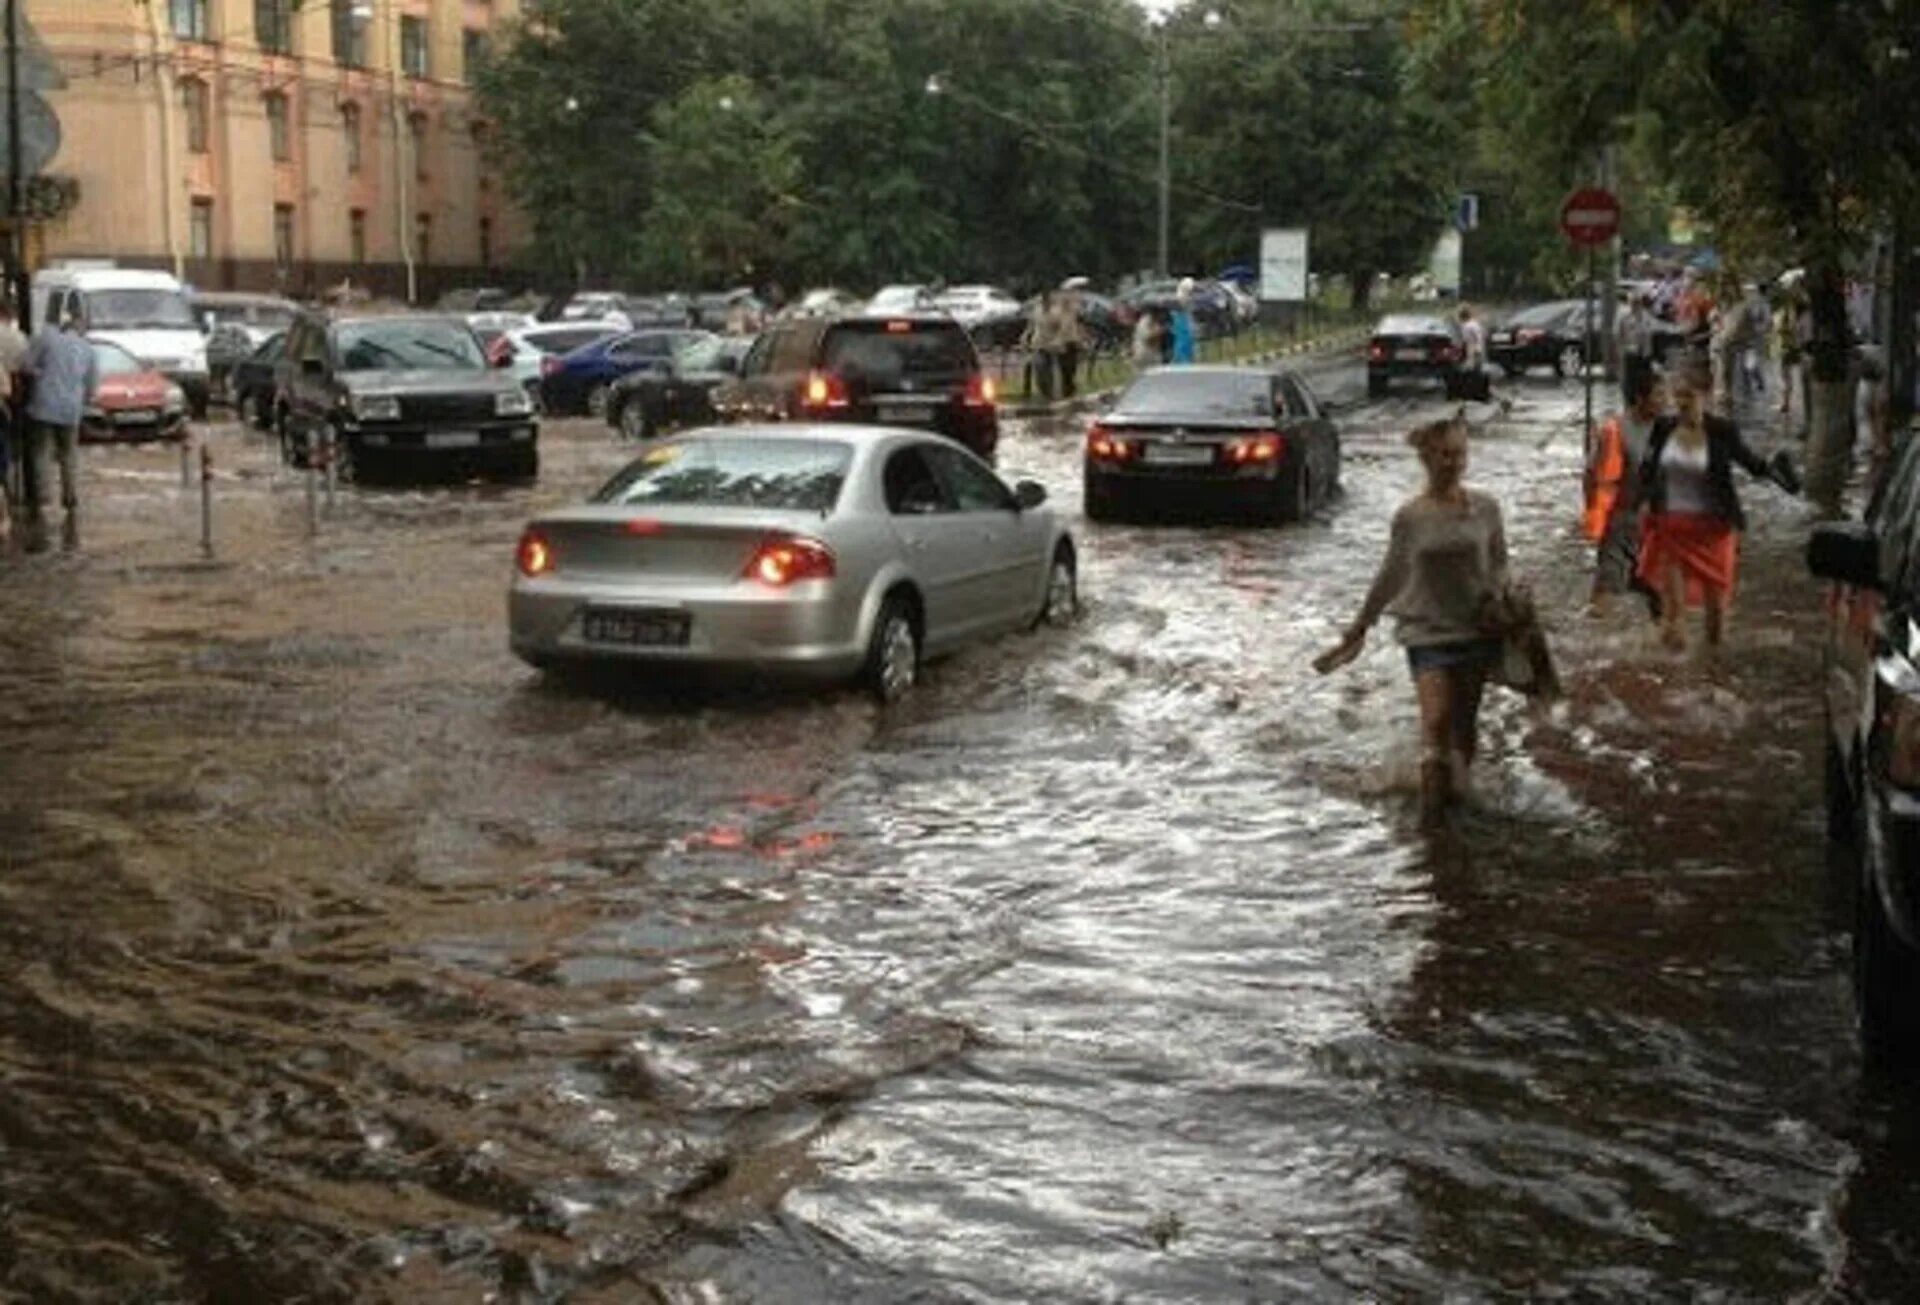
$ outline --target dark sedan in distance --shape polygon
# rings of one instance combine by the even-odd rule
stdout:
[[[690,329],[645,329],[602,339],[565,353],[551,366],[543,365],[539,394],[545,411],[550,414],[604,416],[606,399],[615,381],[637,370],[664,367],[673,353],[709,333]]]
[[[1249,512],[1266,520],[1300,521],[1338,490],[1340,470],[1339,430],[1297,374],[1226,366],[1184,366],[1154,369],[1139,376],[1087,430],[1083,463],[1085,512],[1090,519],[1102,522],[1132,511],[1159,509]]]
[[[1487,344],[1488,362],[1500,367],[1508,376],[1516,376],[1532,367],[1551,367],[1556,376],[1580,375],[1589,358],[1598,354],[1598,340],[1588,325],[1587,305],[1578,299],[1540,304],[1524,309],[1490,331]]]
[[[1376,398],[1386,394],[1392,380],[1408,378],[1440,380],[1450,396],[1456,392],[1465,349],[1458,328],[1451,320],[1436,316],[1388,315],[1374,328],[1366,349],[1368,394]]]
[[[635,441],[651,438],[668,430],[711,423],[716,417],[711,395],[716,387],[739,374],[741,361],[754,342],[751,336],[711,337],[696,340],[673,355],[664,368],[648,368],[628,374],[613,383],[605,402],[606,422],[627,439]]]
[[[287,339],[285,330],[271,335],[246,357],[232,366],[227,376],[227,390],[232,400],[238,420],[245,426],[258,431],[266,431],[272,428],[276,397],[275,373]]]

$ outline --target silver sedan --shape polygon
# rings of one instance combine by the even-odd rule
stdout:
[[[1077,553],[1072,537],[1031,480],[1010,487],[969,451],[936,435],[875,427],[785,424],[694,430],[653,446],[612,478],[587,504],[546,514],[529,524],[520,540],[509,598],[510,647],[534,667],[609,659],[658,667],[707,666],[866,682],[883,701],[897,699],[916,683],[922,661],[971,641],[1044,621],[1065,623],[1077,610]]]

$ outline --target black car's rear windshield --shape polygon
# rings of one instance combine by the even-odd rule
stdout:
[[[473,331],[462,323],[404,320],[351,322],[338,325],[335,339],[343,371],[452,370],[479,370],[488,366]]]
[[[853,454],[852,446],[838,441],[723,436],[682,439],[658,446],[618,473],[595,495],[594,502],[613,505],[742,507],[827,512],[837,503]]]
[[[1117,401],[1113,411],[1129,415],[1179,416],[1266,417],[1274,414],[1273,378],[1260,372],[1202,372],[1179,369],[1151,372],[1135,381]]]
[[[1406,316],[1390,316],[1381,321],[1375,331],[1375,335],[1390,336],[1420,336],[1424,335],[1441,336],[1449,334],[1447,326],[1438,319]]]
[[[1575,309],[1583,306],[1579,304],[1566,302],[1556,302],[1529,307],[1514,315],[1508,324],[1515,326],[1546,326],[1571,315]]]
[[[976,367],[976,357],[969,337],[956,323],[901,320],[839,323],[827,330],[823,344],[823,368],[847,379],[863,381],[882,386],[904,377],[953,377],[968,374]]]

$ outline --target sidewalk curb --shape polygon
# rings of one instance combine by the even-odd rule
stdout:
[[[1312,353],[1336,352],[1366,339],[1371,332],[1371,327],[1355,327],[1329,335],[1296,342],[1274,349],[1233,360],[1231,365],[1257,367]],[[1018,418],[1071,416],[1093,410],[1103,400],[1119,393],[1123,385],[1083,393],[1071,399],[1044,402],[1024,402],[1004,404],[1000,409],[1002,415]]]

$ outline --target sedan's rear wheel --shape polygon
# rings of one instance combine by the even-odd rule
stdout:
[[[604,420],[608,395],[608,386],[603,383],[596,383],[588,389],[585,398],[585,404],[588,415]]]
[[[1388,392],[1388,378],[1382,374],[1369,373],[1367,384],[1367,390],[1369,397],[1375,398],[1384,397]]]
[[[263,429],[265,424],[261,419],[260,402],[257,396],[250,390],[239,394],[235,400],[236,418],[244,430],[256,430]]]
[[[1096,522],[1106,522],[1114,519],[1116,515],[1113,492],[1090,472],[1083,475],[1083,510],[1088,520]]]
[[[917,683],[920,664],[920,637],[909,601],[897,594],[886,599],[872,630],[863,678],[867,686],[883,704],[891,704],[903,698]]]
[[[639,442],[649,438],[651,431],[644,404],[637,396],[629,399],[618,411],[618,427],[623,437],[630,441]]]
[[[1061,627],[1071,624],[1078,614],[1077,569],[1073,551],[1063,542],[1057,547],[1049,569],[1047,588],[1041,609],[1033,623],[1036,627],[1042,624]]]
[[[1584,371],[1586,363],[1583,350],[1576,344],[1567,344],[1557,353],[1554,365],[1555,375],[1561,377],[1578,376]]]
[[[1312,492],[1311,473],[1305,465],[1297,465],[1288,476],[1284,484],[1280,515],[1282,520],[1292,523],[1305,522],[1311,514]]]

